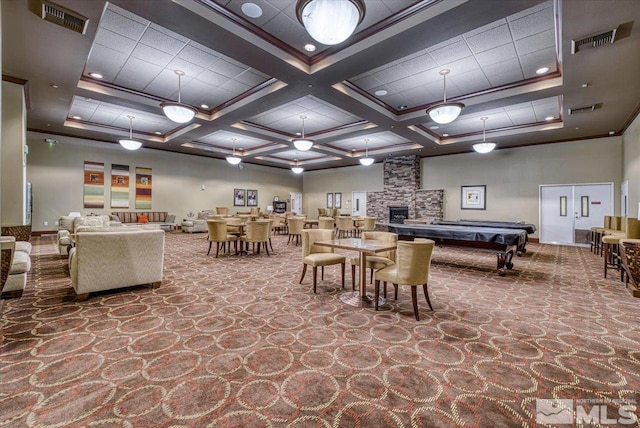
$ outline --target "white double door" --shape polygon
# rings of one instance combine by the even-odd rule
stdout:
[[[591,227],[603,225],[604,216],[613,214],[614,201],[613,190],[613,183],[604,183],[600,184],[546,185],[540,185],[540,242],[545,243],[577,245],[583,245],[588,244],[588,237]]]
[[[366,216],[366,192],[352,192],[352,216]]]

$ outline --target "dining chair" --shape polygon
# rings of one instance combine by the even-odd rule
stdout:
[[[261,244],[263,244],[267,255],[270,256],[268,247],[269,237],[270,221],[266,220],[247,221],[245,228],[245,234],[240,237],[240,240],[247,245],[250,243],[252,244],[252,250],[255,254],[259,254]],[[257,243],[257,251],[255,249]]]
[[[218,257],[220,246],[222,246],[224,251],[227,243],[235,242],[236,254],[237,252],[237,242],[238,236],[227,232],[227,223],[222,220],[207,220],[209,247],[207,254],[209,256],[213,242],[216,242],[216,258]],[[229,249],[230,251],[230,244]]]
[[[233,234],[239,237],[241,233],[240,230],[240,226],[242,222],[241,218],[235,217],[225,217],[224,220],[226,222],[227,226],[227,231],[229,234]]]
[[[295,236],[295,246],[300,242],[301,234],[304,228],[304,224],[305,218],[303,217],[289,217],[287,221],[288,223],[288,245],[292,241]]]
[[[358,223],[357,232],[358,234],[362,234],[363,232],[374,231],[376,226],[375,227],[376,221],[376,217],[370,217],[364,216],[366,217],[362,217]]]
[[[398,285],[406,285],[411,287],[412,301],[416,320],[419,320],[417,297],[417,286],[422,285],[426,300],[431,310],[433,310],[428,293],[428,281],[432,255],[435,242],[429,239],[422,239],[413,241],[398,241],[396,252],[396,262],[392,265],[379,270],[375,272],[375,310],[378,311],[379,286],[381,281],[386,285],[387,282],[392,283],[395,289],[395,298],[397,301],[397,295]]]
[[[341,264],[342,289],[345,285],[345,271],[346,257],[335,253],[333,248],[315,245],[315,242],[322,241],[330,241],[334,239],[336,233],[332,230],[322,229],[309,229],[302,231],[302,255],[303,269],[299,283],[301,284],[306,274],[307,266],[312,266],[313,270],[313,290],[316,294],[317,278],[317,267],[321,266],[321,280],[324,280],[324,267],[330,265]]]
[[[395,262],[395,251],[391,250],[366,256],[366,268],[371,269],[371,277],[370,281],[373,282],[374,271],[393,265]],[[362,241],[373,240],[394,243],[398,243],[398,235],[390,232],[380,232],[371,231],[367,232],[363,232],[361,239]],[[355,290],[356,269],[359,265],[360,261],[359,257],[350,258],[351,266],[351,272],[353,288]]]
[[[228,207],[216,207],[216,214],[224,216],[226,216],[229,214],[228,209]]]
[[[334,218],[330,217],[323,216],[318,218],[318,229],[325,229],[334,230],[335,224]]]
[[[336,228],[337,232],[336,234],[338,238],[342,238],[346,236],[353,236],[355,229],[353,219],[353,217],[349,216],[337,216],[336,219]]]

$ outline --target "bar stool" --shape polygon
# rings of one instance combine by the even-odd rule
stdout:
[[[624,238],[624,236],[616,235],[606,235],[602,237],[602,251],[604,259],[604,278],[607,278],[607,273],[608,269],[620,270],[619,255],[619,244],[620,240]]]

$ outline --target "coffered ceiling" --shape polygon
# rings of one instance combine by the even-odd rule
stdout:
[[[28,130],[85,138],[89,146],[96,141],[113,142],[128,134],[131,115],[133,134],[147,148],[222,158],[235,151],[245,162],[287,168],[298,162],[308,170],[358,164],[367,149],[378,162],[389,156],[412,154],[432,156],[472,151],[471,145],[484,139],[482,117],[486,117],[486,139],[502,148],[592,138],[622,133],[638,113],[640,105],[640,36],[636,23],[640,16],[637,0],[365,0],[366,16],[348,41],[336,46],[321,46],[310,37],[295,16],[295,0],[59,0],[57,4],[90,19],[83,35],[41,19],[31,11],[38,0],[2,0],[3,79],[27,84],[30,105],[27,118]],[[446,100],[465,103],[461,116],[448,125],[435,124],[426,113],[427,108],[442,101],[445,93],[441,69],[450,69],[446,82]],[[197,109],[196,119],[186,124],[177,124],[164,117],[159,103],[178,100]],[[615,42],[571,52],[572,41],[616,28]],[[297,152],[290,141],[301,134],[304,115],[304,134],[316,142],[309,152]],[[570,114],[568,110],[595,105],[592,111]],[[184,71],[179,92],[177,70]],[[315,51],[304,50],[306,44],[315,44]],[[536,74],[544,66],[548,72]]]

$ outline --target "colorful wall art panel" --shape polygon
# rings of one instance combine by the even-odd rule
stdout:
[[[84,193],[83,198],[84,204],[84,208],[104,208],[104,163],[84,161]]]
[[[150,210],[152,207],[152,168],[146,168],[136,167],[136,190],[135,209],[143,209]]]
[[[129,166],[127,165],[112,164],[111,173],[111,208],[117,208],[124,209],[129,208],[129,191],[130,177]]]

